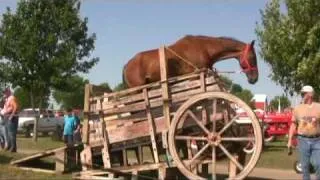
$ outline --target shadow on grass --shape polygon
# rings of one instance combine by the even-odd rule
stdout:
[[[170,168],[172,169],[167,169],[167,175],[166,179],[179,180],[188,180],[190,179],[186,177],[176,168]],[[141,180],[158,179],[158,173],[155,169],[155,171],[148,171],[140,172],[137,178],[137,179]],[[247,177],[246,180],[273,180],[269,178],[251,177]],[[220,180],[228,179],[228,176],[224,174],[217,174],[216,177],[216,179]],[[211,174],[209,174],[206,179],[210,180],[212,179]]]
[[[1,154],[0,157],[0,164],[6,164],[10,163],[10,161],[14,158],[12,157]]]

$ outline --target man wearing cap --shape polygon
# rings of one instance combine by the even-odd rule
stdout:
[[[13,96],[10,89],[8,88],[7,87],[4,91],[4,97],[6,98],[4,106],[0,113],[5,117],[7,121],[8,131],[8,144],[10,147],[10,149],[8,149],[12,152],[16,152],[17,151],[16,142],[16,138],[18,123],[18,104],[16,99],[15,96]]]
[[[313,101],[314,91],[312,86],[304,86],[301,90],[302,95],[303,99],[302,98],[302,103],[295,107],[293,112],[292,121],[293,122],[290,127],[289,134],[288,144],[287,145],[289,149],[292,145],[292,138],[297,127],[298,147],[301,165],[302,165],[303,179],[306,180],[310,180],[310,164],[311,162],[316,172],[317,179],[320,179],[320,104]]]

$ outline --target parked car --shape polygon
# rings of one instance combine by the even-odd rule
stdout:
[[[18,132],[20,133],[24,133],[26,137],[29,137],[33,135],[34,121],[35,123],[36,116],[39,116],[38,127],[38,132],[40,132],[44,134],[49,134],[47,133],[53,132],[59,135],[60,136],[62,136],[63,124],[64,124],[63,117],[56,117],[53,111],[51,110],[44,110],[40,113],[39,114],[39,109],[35,109],[35,111],[34,112],[32,108],[27,108],[29,109],[24,109],[19,113],[19,117]]]

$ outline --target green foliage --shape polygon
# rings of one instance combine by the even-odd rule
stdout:
[[[0,29],[0,56],[3,58],[0,65],[3,78],[10,82],[14,87],[19,86],[32,94],[37,91],[40,95],[44,95],[52,87],[59,89],[65,88],[65,80],[78,72],[87,73],[98,61],[97,57],[90,59],[90,53],[94,48],[95,34],[88,36],[87,18],[82,20],[79,13],[80,7],[80,0],[74,0],[47,1],[39,0],[31,0],[29,1],[22,1],[18,2],[16,11],[14,14],[9,7],[2,17],[2,21]]]
[[[65,109],[72,108],[78,108],[83,109],[84,102],[84,92],[85,84],[89,83],[89,81],[77,75],[76,75],[66,81],[66,87],[63,91],[59,90],[54,90],[53,92],[53,96],[57,103],[61,105],[61,108]]]
[[[104,88],[106,92],[112,92],[112,90],[107,82],[103,83],[102,83],[97,86],[99,86]]]
[[[238,84],[232,84],[231,89],[231,93],[234,94],[240,92],[244,91],[243,90],[242,86]]]
[[[222,75],[220,75],[220,78],[222,82],[223,83],[225,88],[228,90],[230,90],[231,87],[233,82],[232,81],[231,79],[226,76]]]
[[[17,98],[19,103],[19,108],[21,109],[33,107],[32,106],[30,99],[29,93],[24,89],[20,87],[19,87],[15,89],[14,94]],[[43,100],[43,107],[48,107],[49,103],[49,96],[45,96]],[[40,101],[40,96],[38,96],[35,94],[34,104],[39,105]]]
[[[256,31],[261,49],[261,55],[266,62],[271,66],[272,70],[270,75],[274,81],[278,83],[285,88],[286,92],[292,94],[299,91],[302,85],[308,84],[313,86],[316,92],[320,93],[320,77],[317,72],[320,72],[320,23],[319,19],[320,9],[320,0],[287,0],[283,1],[277,0],[273,0],[266,5],[265,9],[261,11],[262,20],[260,24],[257,24]]]
[[[241,92],[237,92],[233,94],[238,97],[248,104],[249,106],[253,105],[251,103],[251,101],[253,97],[253,95],[251,91],[247,89],[243,89]]]
[[[80,0],[28,0],[28,1],[18,1],[16,12],[12,12],[9,7],[2,16],[0,28],[0,76],[6,82],[10,82],[13,87],[21,87],[30,94],[30,101],[33,109],[35,106],[34,100],[37,95],[41,99],[37,107],[42,108],[43,97],[49,96],[51,87],[57,90],[65,90],[68,79],[79,72],[86,73],[98,62],[99,58],[90,58],[90,53],[94,50],[95,34],[89,35],[87,26],[88,18],[81,19],[80,14]],[[37,141],[37,119],[34,128],[34,140]]]
[[[234,84],[232,80],[227,77],[222,75],[220,78],[224,84],[226,89],[232,94],[238,97],[248,104],[248,105],[252,107],[251,99],[253,98],[253,95],[251,91],[247,89],[243,89],[241,85],[235,83]]]
[[[276,96],[270,101],[270,105],[269,105],[271,109],[276,110],[278,110],[279,98],[280,100],[281,110],[285,110],[283,109],[287,108],[291,106],[290,100],[284,95],[280,96]]]
[[[114,88],[113,91],[119,91],[127,89],[126,88],[125,84],[121,83],[117,84]]]

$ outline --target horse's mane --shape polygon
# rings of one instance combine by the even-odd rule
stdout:
[[[242,42],[241,41],[237,39],[232,37],[222,36],[220,37],[216,37],[223,40],[226,40],[235,41],[239,43],[244,43]]]

